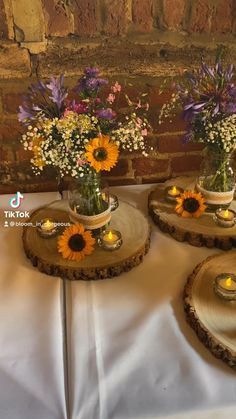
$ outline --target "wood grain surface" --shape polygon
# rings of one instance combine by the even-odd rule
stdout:
[[[119,208],[112,213],[111,227],[121,232],[123,240],[123,243],[120,249],[113,251],[106,251],[96,245],[95,251],[80,262],[66,260],[61,257],[57,250],[57,237],[46,239],[39,236],[35,227],[24,227],[23,234],[23,244],[26,255],[39,270],[49,275],[65,277],[71,280],[89,280],[104,279],[110,277],[116,276],[131,269],[141,263],[149,248],[150,236],[150,229],[148,221],[142,213],[137,209],[129,204],[121,201]],[[34,224],[44,218],[50,217],[61,222],[69,222],[69,217],[66,208],[66,201],[61,200],[45,207],[36,210],[31,216],[30,222]]]

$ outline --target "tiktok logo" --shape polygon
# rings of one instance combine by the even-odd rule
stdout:
[[[17,192],[15,196],[13,196],[10,200],[10,206],[15,209],[20,207],[21,203],[21,202],[24,198],[23,194],[22,194],[19,192]]]

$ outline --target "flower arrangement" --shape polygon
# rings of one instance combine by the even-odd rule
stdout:
[[[39,174],[46,166],[52,166],[57,168],[61,176],[69,175],[75,178],[80,178],[92,172],[109,171],[117,162],[120,150],[128,151],[139,150],[146,156],[145,139],[149,125],[144,113],[148,108],[148,104],[143,102],[139,99],[132,101],[122,91],[121,85],[117,82],[108,87],[108,80],[99,77],[99,72],[98,68],[93,67],[85,69],[84,73],[73,90],[77,97],[77,100],[68,100],[68,91],[64,86],[64,77],[53,78],[47,83],[40,81],[29,88],[29,92],[19,110],[19,120],[27,126],[27,131],[22,137],[22,142],[25,149],[32,151],[33,155],[31,160],[35,173]],[[123,112],[119,112],[119,100],[122,94],[126,97],[129,106]],[[107,93],[104,97],[103,90],[106,89]]]
[[[117,81],[112,84],[99,76],[99,69],[95,67],[88,67],[73,89],[74,100],[68,100],[69,91],[64,85],[64,77],[53,78],[48,82],[40,81],[36,84],[30,86],[29,93],[24,99],[23,103],[19,110],[19,119],[27,128],[26,133],[22,135],[22,142],[25,150],[30,150],[33,155],[31,161],[35,173],[39,174],[47,165],[56,168],[60,179],[66,176],[74,178],[75,182],[71,182],[69,198],[69,209],[70,217],[73,222],[81,222],[88,228],[97,232],[110,221],[110,209],[109,196],[103,193],[99,173],[109,171],[116,165],[121,150],[131,151],[140,150],[143,155],[147,157],[147,150],[145,142],[149,126],[146,116],[149,106],[145,101],[145,94],[135,100],[131,100]],[[120,104],[120,99],[126,106],[122,108]]]
[[[187,122],[187,131],[184,138],[184,142],[192,141],[204,144],[211,155],[213,163],[213,173],[205,179],[202,186],[207,189],[220,192],[231,190],[234,183],[232,179],[232,168],[229,167],[228,156],[236,149],[236,85],[232,82],[233,72],[233,65],[229,64],[224,70],[219,53],[216,59],[215,66],[209,66],[202,61],[201,66],[192,72],[184,72],[180,81],[173,84],[174,92],[169,103],[164,104],[160,112],[159,119],[160,124],[167,118],[171,118],[175,115],[177,110],[181,110],[183,119]]]

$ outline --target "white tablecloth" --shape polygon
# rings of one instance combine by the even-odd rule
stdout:
[[[95,282],[66,282],[66,289],[69,392],[65,384],[66,358],[63,354],[63,323],[62,280],[39,273],[24,256],[21,240],[21,228],[12,227],[4,228],[4,209],[9,209],[9,196],[1,196],[0,239],[0,316],[1,322],[0,345],[0,419],[137,419],[172,418],[185,419],[236,418],[236,373],[221,361],[214,358],[200,342],[186,322],[183,310],[182,293],[186,279],[197,263],[212,254],[220,251],[216,249],[196,248],[184,243],[179,243],[161,232],[153,225],[151,247],[142,264],[131,271],[116,278]],[[112,189],[119,197],[134,204],[147,214],[147,196],[153,185],[140,186],[119,187]],[[26,194],[20,210],[36,208],[57,198],[56,193]],[[66,401],[69,394],[69,410],[66,409]]]

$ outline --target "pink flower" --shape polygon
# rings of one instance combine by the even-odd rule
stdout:
[[[115,100],[115,95],[112,93],[110,93],[107,98],[107,100],[111,105]]]
[[[84,165],[84,164],[87,162],[79,157],[77,160],[77,166],[79,166],[79,167]]]
[[[142,130],[141,133],[142,136],[147,136],[148,133],[146,128]]]
[[[142,119],[138,117],[136,120],[136,126],[137,128],[141,128],[142,123]]]
[[[66,117],[70,111],[72,111],[78,114],[82,114],[87,112],[88,111],[88,107],[86,102],[85,101],[81,101],[78,103],[75,102],[75,100],[71,101],[73,102],[68,103],[68,105],[64,112],[64,117]]]
[[[66,108],[63,115],[65,117],[72,111],[70,109]]]
[[[121,85],[116,81],[114,85],[112,86],[111,87],[111,91],[114,93],[120,92],[121,90]]]

